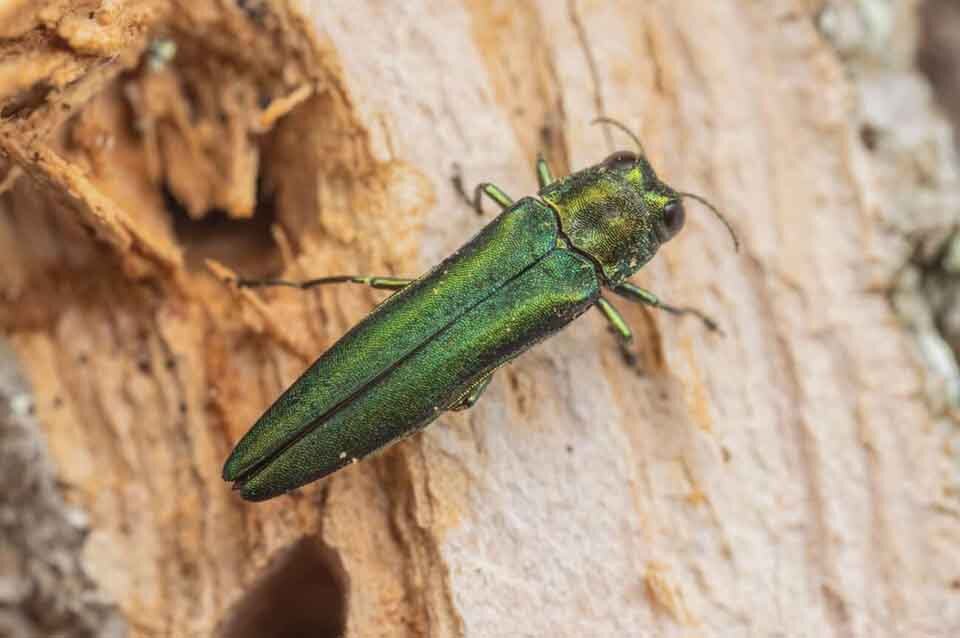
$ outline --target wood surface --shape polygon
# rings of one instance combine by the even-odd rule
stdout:
[[[80,628],[81,609],[54,616],[51,605],[35,604],[23,626],[48,622],[64,635],[441,637],[954,636],[960,633],[960,486],[955,408],[935,400],[931,372],[888,295],[910,255],[912,230],[948,227],[957,210],[929,203],[951,189],[949,133],[912,68],[914,2],[873,3],[889,20],[880,32],[860,13],[815,0],[323,1],[5,1],[0,10],[0,324],[32,389],[32,410],[19,409],[22,390],[4,395],[22,435],[41,434],[44,497],[69,516],[27,519],[35,497],[6,502],[17,532],[1,556],[27,580],[42,557],[28,524],[81,529],[61,543],[78,587],[98,606]],[[633,279],[674,304],[697,306],[720,321],[725,336],[708,333],[697,323],[617,302],[636,333],[637,367],[626,368],[599,313],[592,313],[501,372],[473,410],[444,416],[424,433],[294,494],[260,504],[243,503],[219,478],[224,457],[257,416],[312,360],[387,293],[346,286],[315,291],[239,291],[222,280],[231,273],[301,277],[346,273],[417,276],[486,224],[459,200],[449,181],[457,162],[468,184],[492,180],[515,198],[535,191],[534,161],[541,150],[560,174],[597,162],[630,139],[589,123],[600,114],[618,118],[638,132],[653,166],[668,184],[706,196],[730,216],[743,244],[738,254],[710,212],[690,203],[687,228]],[[33,462],[0,468],[11,485],[41,467]],[[3,610],[24,609],[8,587]]]

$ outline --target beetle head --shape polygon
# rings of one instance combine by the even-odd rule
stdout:
[[[661,245],[673,237],[682,229],[685,219],[683,195],[661,182],[643,155],[622,151],[613,154],[601,163],[578,172],[547,186],[538,194],[558,212],[563,233],[574,247],[590,256],[600,267],[609,286],[617,285],[639,269],[654,256]]]

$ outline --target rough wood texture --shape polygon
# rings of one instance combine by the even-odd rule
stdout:
[[[900,218],[915,188],[948,189],[947,152],[905,176],[899,171],[923,136],[870,139],[864,121],[885,132],[903,119],[868,110],[870,90],[896,86],[913,99],[920,81],[883,85],[884,73],[910,74],[912,2],[875,3],[897,26],[879,34],[879,51],[857,49],[868,36],[845,40],[844,13],[815,0],[568,1],[356,2],[217,1],[61,2],[0,2],[0,190],[0,319],[34,388],[37,415],[65,502],[86,515],[82,570],[135,636],[321,636],[948,636],[960,633],[960,488],[954,413],[931,408],[925,367],[885,295],[911,251],[910,230],[950,225],[940,205]],[[470,182],[490,179],[515,196],[534,190],[533,157],[544,148],[558,172],[592,163],[629,141],[588,124],[600,111],[639,130],[651,160],[667,182],[706,195],[732,216],[745,248],[734,255],[722,225],[692,206],[687,230],[635,279],[676,303],[695,304],[722,321],[725,339],[706,333],[697,324],[619,304],[637,333],[638,369],[626,369],[600,319],[590,315],[501,373],[474,410],[445,416],[427,432],[295,494],[256,506],[240,502],[218,476],[229,448],[279,391],[383,294],[353,288],[238,293],[216,275],[278,273],[293,277],[333,273],[418,274],[484,224],[458,200],[448,181],[455,160]],[[930,105],[920,97],[916,130],[930,131]]]

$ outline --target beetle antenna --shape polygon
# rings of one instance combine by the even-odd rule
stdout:
[[[646,156],[643,145],[637,135],[622,123],[617,120],[608,117],[602,116],[591,121],[591,124],[607,124],[619,129],[626,134],[633,140],[637,147],[641,156],[647,157]]]
[[[714,205],[704,198],[693,193],[681,192],[676,193],[682,198],[687,198],[692,199],[702,204],[712,211],[717,218],[725,225],[734,243],[735,251],[739,251],[739,241],[731,223],[727,219]]]

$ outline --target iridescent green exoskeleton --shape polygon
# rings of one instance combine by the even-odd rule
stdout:
[[[712,329],[717,327],[698,311],[663,304],[655,295],[626,281],[683,227],[684,219],[683,197],[698,197],[675,191],[659,179],[642,153],[618,152],[601,163],[556,180],[542,157],[537,163],[539,194],[514,202],[498,187],[482,183],[475,192],[474,204],[479,212],[481,195],[487,195],[505,210],[456,252],[415,281],[390,277],[335,276],[298,283],[279,281],[240,281],[241,285],[293,285],[304,288],[327,283],[353,282],[397,291],[324,353],[266,412],[236,446],[225,465],[222,476],[236,485],[244,499],[257,501],[271,498],[320,478],[422,429],[445,411],[468,408],[476,402],[498,368],[571,322],[591,307],[598,307],[625,345],[631,338],[630,328],[602,293],[605,289],[625,298],[676,313],[694,313]]]

